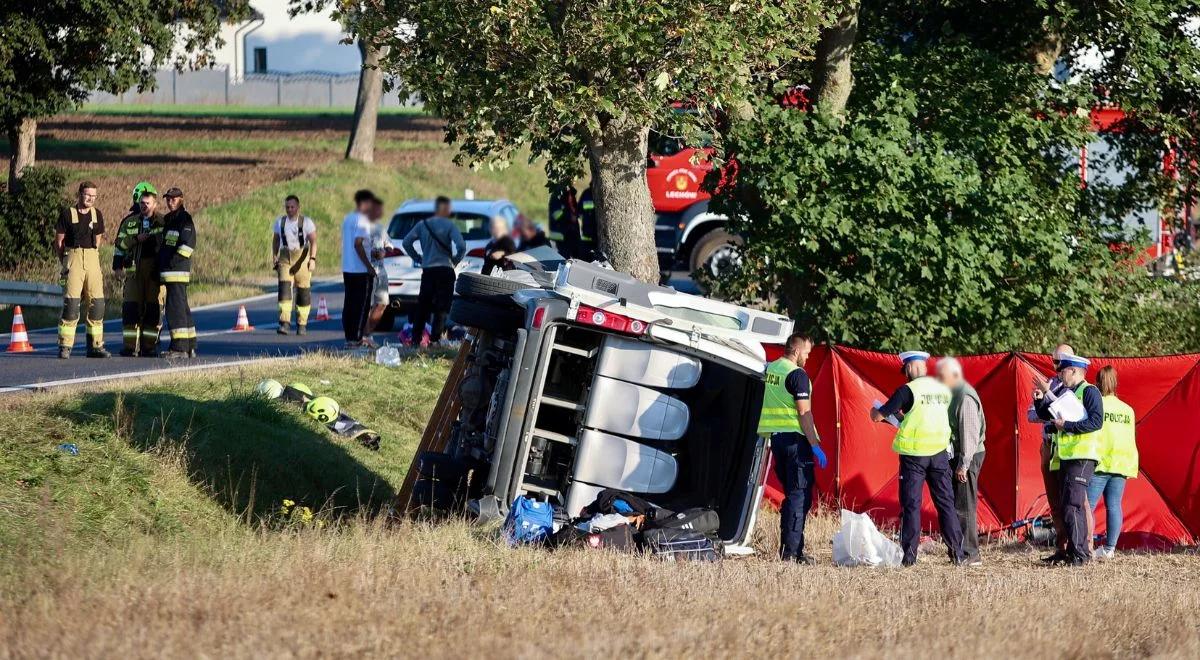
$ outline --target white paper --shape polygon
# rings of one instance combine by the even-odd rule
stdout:
[[[900,424],[898,419],[893,415],[885,416],[884,421],[893,426],[898,428]],[[880,410],[884,403],[876,399],[873,403],[873,409]]]
[[[1059,397],[1051,403],[1048,408],[1049,412],[1057,419],[1062,419],[1068,422],[1076,422],[1081,421],[1087,418],[1087,413],[1081,401],[1074,395],[1068,394]]]

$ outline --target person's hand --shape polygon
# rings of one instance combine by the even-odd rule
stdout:
[[[280,263],[277,259],[272,262],[272,269],[274,270],[278,270],[280,265]]]
[[[968,472],[966,467],[962,467],[957,470],[956,475],[957,480],[962,483],[966,483],[967,481]]]
[[[1054,420],[1054,424],[1059,430],[1063,430],[1066,422],[1063,418],[1059,417]]]
[[[1039,373],[1035,373],[1032,378],[1032,380],[1034,387],[1044,393],[1049,391],[1050,387],[1049,384],[1049,380]]]
[[[819,468],[824,469],[827,467],[828,461],[825,453],[819,444],[811,446],[813,454]]]
[[[135,238],[138,243],[141,243],[147,240],[151,236],[146,233],[139,233]]]
[[[316,257],[311,257],[308,261],[308,267],[310,271],[315,271],[316,261]]]

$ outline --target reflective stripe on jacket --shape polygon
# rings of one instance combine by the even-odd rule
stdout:
[[[800,367],[794,363],[782,357],[769,364],[766,373],[762,412],[759,420],[758,431],[761,435],[780,432],[799,432],[801,429],[795,404],[795,397],[786,390],[786,380],[789,374]]]

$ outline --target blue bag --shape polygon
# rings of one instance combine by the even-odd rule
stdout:
[[[504,526],[506,537],[510,546],[525,544],[544,543],[553,532],[553,521],[554,511],[551,504],[535,500],[519,495],[513,502]]]

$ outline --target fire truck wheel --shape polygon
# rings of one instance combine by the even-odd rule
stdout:
[[[744,242],[740,236],[733,235],[721,229],[714,229],[700,239],[691,252],[690,265],[691,272],[702,271],[713,277],[721,275],[725,270],[735,266],[740,262],[741,256],[740,252]]]

